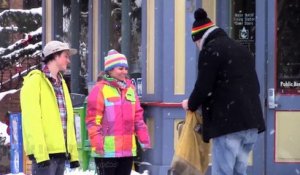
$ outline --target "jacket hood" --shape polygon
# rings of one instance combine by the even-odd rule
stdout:
[[[24,79],[23,84],[27,83],[26,82],[26,80],[30,79],[28,78],[35,75],[38,76],[42,76],[42,72],[40,70],[36,69],[31,71],[27,74],[27,75],[22,78]]]
[[[29,77],[33,75],[41,75],[42,73],[40,70],[36,69],[31,71],[26,75],[28,76],[24,76],[26,77],[24,78]]]

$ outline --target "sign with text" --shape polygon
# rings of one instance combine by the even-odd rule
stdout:
[[[10,128],[11,144],[10,142],[11,148],[10,152],[11,156],[10,159],[10,163],[11,173],[18,173],[23,172],[23,147],[22,128],[21,117],[21,113],[13,113],[11,114],[10,115]]]
[[[232,14],[232,32],[231,34],[233,38],[234,39],[244,45],[247,46],[252,53],[255,54],[255,0],[232,0],[232,5],[233,9]]]
[[[290,79],[278,78],[277,91],[280,93],[285,94],[289,93],[287,94],[299,94],[300,92],[300,79],[298,78],[292,79],[291,77]]]

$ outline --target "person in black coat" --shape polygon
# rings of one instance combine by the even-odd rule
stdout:
[[[260,89],[255,67],[255,59],[245,46],[242,45],[230,38],[228,36],[223,29],[217,27],[208,17],[204,9],[200,8],[194,12],[195,20],[192,31],[192,38],[200,51],[198,63],[198,73],[196,82],[193,90],[188,100],[182,100],[182,107],[186,110],[196,111],[201,106],[203,117],[203,127],[202,131],[204,141],[207,142],[213,137],[212,164],[212,175],[219,175],[246,174],[248,155],[257,139],[258,133],[265,131],[265,125],[263,117],[261,103],[259,97]]]

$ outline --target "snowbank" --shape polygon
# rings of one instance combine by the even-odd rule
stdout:
[[[78,169],[73,170],[67,169],[64,174],[67,175],[96,175],[96,172],[92,170],[83,171]],[[133,170],[131,171],[131,175],[150,175],[148,170],[146,170],[141,174]]]

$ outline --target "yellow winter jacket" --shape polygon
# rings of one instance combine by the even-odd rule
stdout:
[[[24,149],[25,149],[26,155],[33,155],[37,162],[38,163],[44,161],[49,160],[49,154],[64,153],[70,153],[71,162],[74,161],[78,161],[78,155],[74,124],[74,117],[72,103],[67,86],[64,80],[62,80],[63,89],[67,112],[67,141],[65,142],[61,120],[56,97],[52,84],[45,75],[45,74],[38,70],[32,70],[24,79],[23,86],[21,89],[20,98],[22,114],[22,125]],[[65,149],[67,144],[67,150]]]

